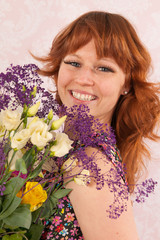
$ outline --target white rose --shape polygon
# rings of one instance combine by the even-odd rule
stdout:
[[[11,147],[14,148],[18,149],[18,150],[23,148],[26,144],[28,141],[30,137],[30,130],[28,129],[24,129],[20,131],[16,133],[15,133],[14,137],[12,133],[11,134]]]
[[[23,154],[21,150],[18,150],[15,154],[15,156],[13,158],[10,166],[10,170],[12,171],[16,170],[15,169],[16,160],[22,158]],[[13,148],[9,153],[8,156],[8,165],[10,163],[12,156],[14,152]]]
[[[10,130],[9,131],[17,128],[21,121],[20,119],[21,117],[21,113],[20,113],[16,110],[12,111],[12,110],[5,109],[7,110],[1,110],[0,117],[2,125],[5,126],[6,130]]]
[[[5,134],[5,129],[6,131],[4,124],[3,126],[0,120],[0,142],[2,142],[4,134]]]
[[[36,126],[37,127],[37,125],[36,124],[34,124],[36,122],[41,120],[37,116],[36,117],[27,117],[27,129],[30,129],[31,132],[32,132],[32,130],[34,131]],[[33,125],[33,128],[32,125]],[[34,125],[33,125],[34,124]]]
[[[85,186],[90,183],[90,176],[89,178],[90,175],[89,170],[84,169],[80,174],[75,177],[74,176],[74,181],[76,184]]]
[[[45,123],[39,120],[39,121],[34,122],[30,124],[29,129],[31,133],[31,140],[32,144],[36,145],[39,148],[44,148],[42,147],[46,146],[47,142],[49,142],[53,137],[52,132],[51,134],[48,130],[48,125]]]
[[[72,157],[68,159],[63,163],[63,164],[61,168],[63,170],[66,172],[71,170],[76,167],[78,162],[77,158]]]
[[[54,153],[54,156],[61,157],[68,153],[71,148],[72,148],[71,145],[74,142],[72,141],[71,141],[65,133],[56,133],[56,144],[51,147],[50,151]]]

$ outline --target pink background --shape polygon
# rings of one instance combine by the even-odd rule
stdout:
[[[150,52],[153,60],[154,71],[150,77],[151,81],[159,82],[160,76],[160,0],[76,0],[0,0],[0,71],[4,71],[11,63],[16,64],[36,63],[40,66],[30,55],[28,51],[29,50],[35,54],[41,56],[45,55],[49,50],[53,38],[64,26],[84,12],[92,10],[101,10],[119,13],[123,15],[129,19],[135,27],[140,37]],[[140,240],[160,240],[160,184],[158,184],[155,193],[150,196],[144,204],[134,204],[134,211],[136,223],[140,238]],[[147,176],[153,178],[160,183],[160,142],[154,143],[147,141],[152,155],[152,161],[147,164]],[[45,80],[46,87],[52,84],[45,79]]]

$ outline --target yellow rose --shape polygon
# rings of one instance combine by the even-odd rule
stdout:
[[[20,203],[25,204],[30,204],[30,211],[32,212],[36,210],[40,207],[41,207],[44,202],[45,202],[47,198],[47,194],[45,190],[43,190],[42,185],[37,182],[27,182],[26,185],[25,191],[23,193],[22,202]],[[20,191],[17,195],[17,197],[21,197],[22,195],[22,191]]]

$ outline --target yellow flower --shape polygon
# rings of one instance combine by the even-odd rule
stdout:
[[[47,198],[47,194],[45,190],[43,190],[42,185],[37,182],[27,182],[26,185],[25,192],[24,190],[23,195],[21,203],[24,204],[30,204],[30,211],[32,212],[36,210],[40,207],[41,207],[44,202],[45,202]],[[21,197],[22,195],[22,191],[19,191],[17,195],[17,197]]]

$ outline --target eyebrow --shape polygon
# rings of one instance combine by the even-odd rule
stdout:
[[[114,64],[118,65],[114,59],[108,57],[104,58],[105,57],[101,58],[97,58],[98,61],[102,61],[100,60],[107,62],[109,61]],[[76,54],[69,54],[65,56],[68,57],[76,57],[80,59],[82,59],[81,56],[80,56]]]

